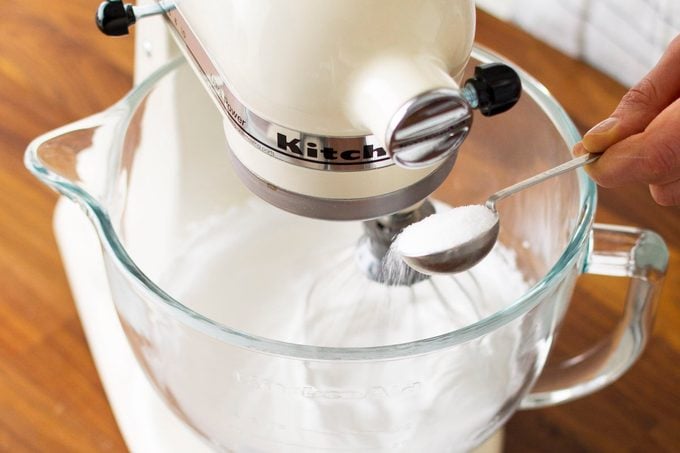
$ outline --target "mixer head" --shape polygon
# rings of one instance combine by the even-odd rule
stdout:
[[[337,0],[326,2],[303,0],[193,0],[153,2],[134,6],[113,0],[105,1],[98,10],[97,23],[107,35],[123,35],[139,18],[163,13],[177,41],[225,118],[224,126],[235,169],[247,187],[269,203],[298,215],[333,220],[368,220],[398,212],[421,202],[443,182],[453,168],[459,149],[471,128],[474,107],[487,116],[509,109],[518,99],[521,88],[518,76],[508,67],[496,63],[478,68],[474,78],[461,85],[462,70],[469,58],[474,36],[474,2],[470,0],[426,0],[419,2],[396,0]]]

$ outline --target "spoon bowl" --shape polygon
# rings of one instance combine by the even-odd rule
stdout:
[[[594,162],[599,158],[599,154],[585,154],[499,191],[490,196],[486,203],[486,207],[495,216],[495,221],[490,227],[471,239],[444,250],[418,255],[401,252],[401,259],[410,267],[423,274],[429,275],[447,273],[456,273],[466,271],[481,261],[492,249],[498,239],[500,223],[499,216],[496,206],[497,202],[526,188],[531,187],[544,181]]]
[[[421,273],[429,275],[436,274],[456,273],[464,271],[478,264],[492,249],[497,241],[499,233],[500,227],[499,217],[497,212],[493,211],[496,217],[496,220],[493,226],[472,239],[461,244],[440,252],[418,256],[401,255],[402,260],[410,267]]]

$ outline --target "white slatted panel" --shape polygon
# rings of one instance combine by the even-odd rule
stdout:
[[[512,21],[548,43],[570,55],[581,58],[625,84],[630,86],[639,80],[656,62],[672,39],[680,33],[680,0],[478,0],[479,5],[502,18]]]

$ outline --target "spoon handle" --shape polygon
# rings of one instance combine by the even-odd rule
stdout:
[[[490,196],[486,203],[487,207],[495,211],[495,206],[496,202],[527,188],[533,186],[546,180],[594,162],[599,158],[601,154],[596,154],[590,153],[576,158],[524,180],[501,190]]]

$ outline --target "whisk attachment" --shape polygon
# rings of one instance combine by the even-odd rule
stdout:
[[[371,280],[393,286],[410,286],[429,277],[420,273],[405,265],[399,256],[392,251],[392,244],[401,231],[411,224],[419,221],[435,213],[435,209],[430,201],[425,200],[413,208],[376,219],[363,222],[364,233],[359,242],[356,253],[356,259],[360,268]]]

